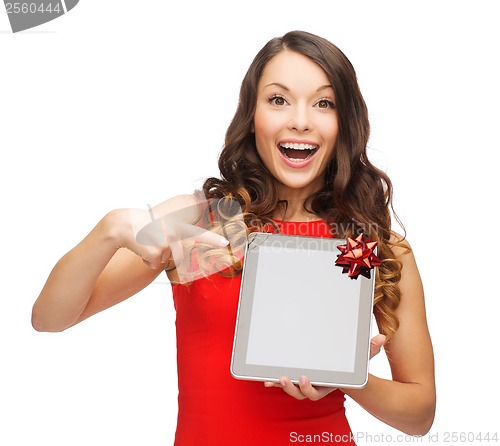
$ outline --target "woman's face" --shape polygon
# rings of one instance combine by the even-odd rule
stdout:
[[[322,188],[324,173],[334,151],[338,133],[338,116],[335,107],[334,92],[325,72],[315,63],[307,57],[293,51],[282,51],[271,59],[265,67],[258,85],[256,110],[254,117],[254,127],[257,151],[266,166],[276,179],[287,188],[296,189],[308,188],[312,192]]]

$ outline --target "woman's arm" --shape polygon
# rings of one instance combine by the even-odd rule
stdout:
[[[112,211],[106,215],[82,241],[59,260],[50,274],[32,310],[32,325],[38,331],[62,331],[90,316],[122,301],[139,291],[155,279],[161,271],[160,267],[162,255],[168,259],[170,252],[150,247],[139,247],[138,243],[133,244],[133,231],[130,224],[130,211],[126,209]],[[140,249],[144,250],[141,254]]]
[[[120,209],[109,212],[80,243],[60,259],[53,269],[33,307],[32,316],[32,326],[39,331],[62,331],[93,315],[122,301],[135,294],[154,280],[164,268],[171,258],[172,251],[167,241],[166,227],[168,224],[169,238],[182,251],[181,240],[186,236],[219,246],[225,242],[221,237],[208,231],[201,233],[199,229],[192,226],[200,219],[199,206],[199,199],[192,195],[180,195],[167,200],[149,211],[134,209]],[[150,222],[152,217],[156,220],[168,216],[168,223],[158,226],[146,236],[151,246],[140,244],[136,241],[137,231]]]
[[[428,432],[433,422],[435,412],[436,398],[433,349],[428,329],[426,317],[423,287],[413,253],[398,255],[403,264],[402,276],[399,284],[401,292],[401,301],[397,313],[400,323],[399,329],[385,348],[391,368],[393,381],[384,379],[370,375],[365,389],[343,389],[347,394],[373,415],[393,427],[411,435],[423,435]]]

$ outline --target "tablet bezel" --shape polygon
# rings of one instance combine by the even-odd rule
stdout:
[[[250,333],[251,319],[257,276],[258,263],[260,252],[260,246],[285,247],[308,251],[315,248],[332,252],[332,259],[336,258],[340,252],[337,247],[346,243],[346,239],[322,238],[256,232],[250,234],[245,252],[245,256],[236,323],[231,363],[231,375],[237,379],[278,382],[281,376],[287,376],[292,382],[297,383],[301,375],[307,376],[313,385],[334,387],[355,388],[362,388],[367,384],[372,318],[375,275],[372,269],[369,279],[360,275],[357,279],[352,279],[343,273],[338,280],[356,280],[361,281],[359,289],[359,301],[354,368],[353,373],[335,370],[320,370],[312,368],[302,368],[249,364],[246,361]],[[331,268],[340,268],[333,263]],[[307,268],[307,261],[303,268]]]

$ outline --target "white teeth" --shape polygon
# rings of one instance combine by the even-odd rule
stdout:
[[[298,150],[313,150],[317,148],[318,146],[310,144],[296,143],[284,142],[286,143],[280,143],[280,146],[284,148]]]

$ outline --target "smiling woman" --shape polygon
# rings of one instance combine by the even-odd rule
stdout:
[[[345,55],[329,41],[307,32],[295,31],[269,41],[253,60],[242,83],[237,110],[229,127],[219,160],[220,178],[208,178],[202,187],[206,199],[234,199],[242,209],[244,233],[258,230],[293,235],[325,237],[344,237],[363,232],[378,243],[378,256],[382,262],[377,271],[374,314],[382,335],[372,339],[372,355],[376,355],[385,339],[393,380],[387,380],[370,375],[364,389],[336,389],[312,386],[307,376],[300,376],[297,386],[283,375],[276,384],[234,380],[229,372],[241,279],[242,262],[235,262],[229,274],[215,274],[195,280],[188,285],[180,284],[178,266],[171,253],[182,237],[167,218],[157,245],[146,246],[139,243],[130,220],[132,215],[145,225],[155,218],[186,207],[195,210],[181,226],[196,225],[214,216],[196,201],[197,194],[173,198],[149,211],[117,209],[107,213],[85,239],[56,264],[33,307],[32,324],[38,331],[62,331],[99,312],[126,299],[148,285],[165,269],[172,282],[176,316],[179,404],[176,446],[199,444],[219,446],[239,444],[266,446],[286,445],[301,438],[318,438],[324,431],[332,434],[323,442],[354,444],[344,407],[345,395],[349,396],[380,420],[407,433],[424,434],[434,421],[435,393],[432,347],[426,321],[423,291],[417,267],[409,245],[391,230],[392,185],[387,175],[371,164],[366,152],[369,130],[367,109],[357,83],[355,71]],[[228,242],[212,232],[198,232],[196,242],[211,245],[214,252],[226,246]]]

